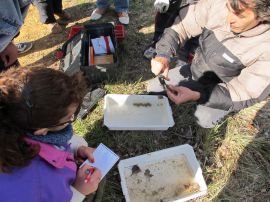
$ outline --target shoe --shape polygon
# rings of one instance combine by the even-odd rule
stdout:
[[[92,13],[90,17],[90,20],[95,20],[93,21],[98,20],[99,20],[105,12],[105,9],[96,8]]]
[[[56,14],[59,18],[60,19],[67,20],[71,20],[71,15],[68,13],[64,11],[61,12],[63,13],[56,13],[55,16]]]
[[[84,96],[83,101],[80,107],[80,110],[77,116],[78,119],[82,119],[86,117],[86,116],[90,111],[97,103],[105,94],[106,92],[105,90],[101,88],[98,88],[94,90],[89,92]]]
[[[126,25],[129,24],[129,17],[128,12],[124,11],[125,12],[121,12],[117,13],[118,15],[119,22]]]
[[[150,60],[155,57],[156,53],[156,49],[153,47],[151,46],[149,47],[145,50],[143,55],[146,59]]]
[[[21,42],[23,43],[18,43],[14,45],[16,46],[18,50],[18,54],[22,54],[27,52],[28,51],[32,48],[33,44],[32,42]]]
[[[47,24],[48,28],[49,28],[50,32],[54,34],[59,33],[63,31],[63,28],[57,23],[49,23],[51,24]]]
[[[54,14],[57,15],[59,17],[58,22],[59,24],[64,25],[68,24],[68,20],[69,22],[72,18],[70,14],[64,11],[62,13],[58,13]]]

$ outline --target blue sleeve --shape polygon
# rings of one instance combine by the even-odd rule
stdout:
[[[1,3],[0,10],[0,52],[2,52],[18,33],[23,23],[23,21],[29,6],[29,4],[25,6],[25,11],[23,14],[21,11],[21,5],[22,3],[17,0],[6,0],[5,3]]]

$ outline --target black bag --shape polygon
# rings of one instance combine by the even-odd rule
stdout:
[[[85,25],[82,30],[81,30],[63,44],[61,51],[62,53],[62,57],[60,61],[60,69],[66,73],[66,74],[71,75],[79,71],[84,72],[87,77],[92,84],[97,83],[101,83],[108,78],[109,74],[114,72],[117,67],[119,63],[118,58],[118,46],[114,30],[114,25],[111,23],[104,23],[98,24]],[[91,39],[97,38],[103,36],[109,36],[113,44],[115,51],[112,55],[113,55],[113,63],[109,64],[90,64],[89,57],[89,46],[93,44],[91,44]]]

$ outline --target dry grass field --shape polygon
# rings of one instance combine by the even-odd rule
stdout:
[[[270,107],[268,100],[234,114],[229,115],[224,121],[212,129],[204,129],[197,126],[192,114],[192,103],[176,106],[172,104],[175,126],[164,132],[138,131],[109,131],[103,124],[103,101],[102,99],[84,121],[77,121],[74,125],[76,133],[85,137],[91,146],[96,147],[101,141],[117,153],[123,159],[182,144],[188,144],[192,145],[203,170],[204,176],[208,186],[208,195],[195,201],[233,201],[261,202],[270,201],[270,127],[269,123]],[[150,43],[154,30],[153,21],[154,17],[153,0],[130,0],[130,23],[126,30],[126,38],[119,46],[120,52],[119,56],[120,62],[119,66],[116,70],[118,76],[108,79],[105,86],[107,93],[138,94],[146,90],[147,80],[153,78],[149,62],[142,57],[143,50]],[[41,65],[58,69],[59,63],[54,57],[55,50],[64,43],[71,26],[77,24],[89,24],[89,17],[96,4],[93,0],[63,0],[64,7],[74,18],[61,34],[50,34],[45,26],[39,23],[37,8],[31,7],[25,23],[16,42],[25,41],[33,41],[34,45],[32,50],[19,58],[22,65],[28,67],[35,65]],[[103,201],[113,202],[124,201],[117,168],[115,166],[108,176]],[[116,21],[115,12],[111,8],[99,22]]]

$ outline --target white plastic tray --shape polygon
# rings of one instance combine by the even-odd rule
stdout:
[[[207,192],[207,187],[202,174],[202,171],[194,153],[193,148],[189,145],[186,144],[150,153],[119,161],[118,167],[121,179],[121,185],[123,193],[127,202],[141,202],[168,201],[181,202],[196,198],[197,197],[205,195]],[[134,165],[137,165],[141,170],[137,173],[133,171]],[[196,185],[196,189],[191,189],[188,191],[189,185],[192,186]],[[150,171],[147,175],[146,170]]]
[[[172,116],[172,112],[167,97],[163,96],[147,95],[135,95],[113,94],[109,94],[105,96],[104,113],[104,124],[111,130],[166,130],[174,125],[174,121]]]

